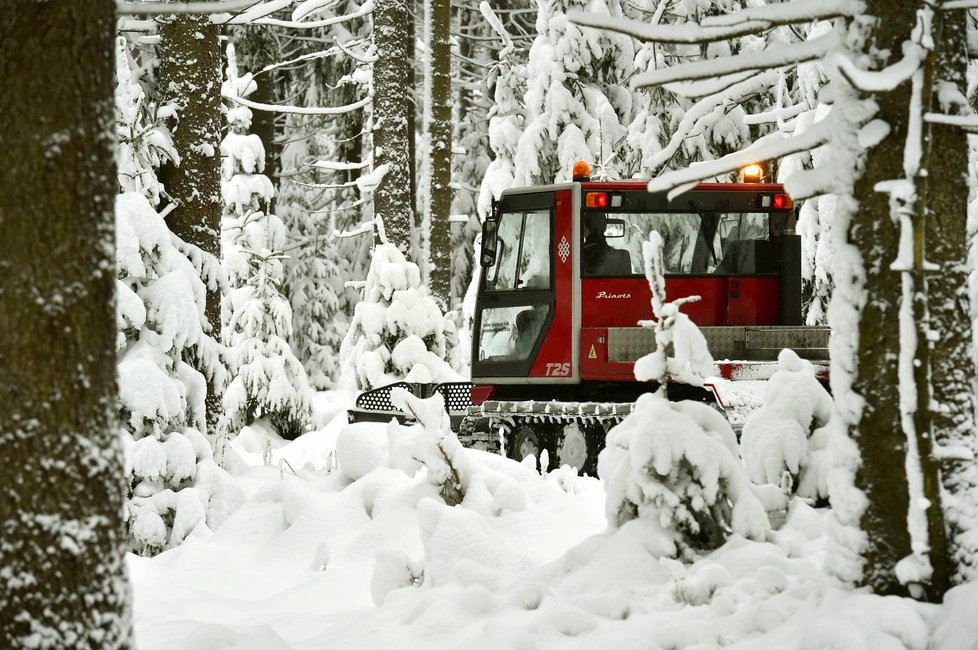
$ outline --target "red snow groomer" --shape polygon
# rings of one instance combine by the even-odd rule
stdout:
[[[669,200],[665,193],[649,193],[645,181],[592,181],[575,166],[575,182],[504,190],[483,230],[480,278],[473,325],[471,384],[412,387],[417,394],[439,390],[444,396],[460,439],[467,445],[506,453],[517,460],[546,451],[551,469],[567,464],[593,476],[607,429],[627,415],[638,396],[658,386],[634,380],[634,362],[654,349],[654,331],[637,324],[652,317],[650,287],[644,275],[643,244],[654,229],[663,237],[667,299],[698,295],[701,300],[683,305],[683,311],[702,329],[716,364],[716,379],[705,387],[671,384],[669,396],[715,402],[738,420],[755,399],[758,383],[774,373],[778,352],[789,347],[826,373],[828,328],[802,326],[801,306],[800,239],[794,232],[796,212],[782,185],[757,183],[703,183]],[[362,394],[350,420],[398,416],[388,402],[389,386]]]

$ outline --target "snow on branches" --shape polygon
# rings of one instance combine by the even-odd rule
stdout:
[[[458,381],[458,376],[445,360],[448,338],[454,332],[454,323],[443,315],[426,288],[421,286],[421,276],[417,265],[408,261],[396,246],[386,243],[375,248],[362,299],[356,306],[352,323],[344,343],[343,357],[347,362],[347,371],[359,389],[368,389],[398,381],[423,382]]]
[[[245,132],[251,123],[251,110],[244,106],[236,106],[227,110],[230,130],[221,145],[223,182],[222,191],[227,209],[223,224],[225,251],[224,261],[233,289],[224,304],[225,327],[223,333],[237,373],[224,394],[228,435],[260,418],[266,418],[281,436],[290,439],[302,434],[308,425],[311,412],[311,392],[304,368],[296,358],[288,342],[292,334],[292,307],[282,293],[285,226],[277,216],[267,211],[275,191],[270,179],[264,175],[265,153],[260,137]],[[247,94],[255,87],[251,75],[238,78],[233,45],[228,45],[228,76],[224,92],[228,96]]]
[[[781,485],[785,491],[813,500],[828,498],[827,476],[830,462],[828,448],[829,436],[826,428],[832,415],[833,407],[832,399],[815,377],[813,365],[787,348],[779,354],[777,371],[766,384],[764,405],[749,416],[745,423],[741,438],[742,451],[749,478],[755,483]]]
[[[206,534],[242,501],[239,492],[212,460],[210,445],[200,432],[206,431],[205,412],[206,380],[189,362],[213,353],[217,344],[206,334],[205,287],[191,261],[178,249],[175,238],[144,195],[131,192],[117,196],[117,337],[120,407],[128,454],[127,472],[130,549],[137,553],[151,555],[179,544],[189,533]]]
[[[736,437],[722,414],[706,404],[690,401],[668,402],[665,389],[669,379],[701,384],[705,377],[713,374],[713,364],[702,333],[678,308],[687,298],[666,304],[661,235],[654,231],[643,247],[647,276],[652,291],[656,336],[656,350],[635,363],[636,380],[657,380],[661,386],[657,393],[641,395],[630,415],[608,433],[605,449],[598,456],[598,475],[607,485],[606,515],[616,529],[633,518],[650,519],[670,542],[661,547],[671,554],[684,553],[689,549],[716,549],[733,532],[754,539],[761,539],[770,526],[763,505],[754,494],[739,456]]]

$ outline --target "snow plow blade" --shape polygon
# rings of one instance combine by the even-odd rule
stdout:
[[[430,383],[398,382],[364,392],[357,398],[354,409],[348,409],[348,419],[349,423],[368,422],[388,422],[392,419],[396,419],[403,424],[410,424],[414,422],[413,418],[391,404],[390,395],[392,388],[402,388],[422,399],[429,398],[436,394],[442,394],[451,422],[452,429],[456,432],[471,403],[471,384],[467,382],[455,382],[434,384]]]

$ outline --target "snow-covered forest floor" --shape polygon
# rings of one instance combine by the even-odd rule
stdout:
[[[658,558],[662,536],[648,518],[634,519],[610,533],[605,518],[605,492],[601,482],[565,469],[542,476],[517,462],[474,450],[463,450],[470,475],[467,495],[461,506],[447,507],[422,470],[411,477],[388,449],[387,424],[345,424],[352,395],[337,391],[318,394],[314,406],[315,431],[287,444],[259,425],[245,428],[231,445],[242,461],[232,477],[247,499],[211,536],[194,538],[153,558],[128,556],[134,594],[136,638],[139,649],[428,648],[739,648],[972,650],[978,646],[978,583],[956,587],[939,606],[840,587],[823,570],[829,513],[795,499],[784,524],[759,543],[734,535],[722,547],[690,564]]]

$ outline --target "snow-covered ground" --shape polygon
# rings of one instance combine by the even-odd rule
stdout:
[[[723,547],[689,565],[660,557],[662,534],[648,519],[633,519],[612,531],[605,520],[605,493],[601,483],[566,469],[541,476],[527,466],[482,452],[465,450],[467,494],[461,506],[447,507],[423,469],[412,476],[388,449],[388,427],[383,424],[345,425],[349,393],[319,393],[313,409],[317,431],[285,444],[257,426],[246,428],[232,445],[244,462],[234,475],[247,500],[211,537],[190,539],[153,559],[129,556],[135,595],[135,625],[139,650],[180,649],[445,648],[622,648],[677,649],[738,648],[976,650],[978,640],[978,583],[955,588],[942,607],[844,589],[828,578],[822,568],[826,543],[826,513],[795,499],[784,524],[761,542],[734,536]]]

